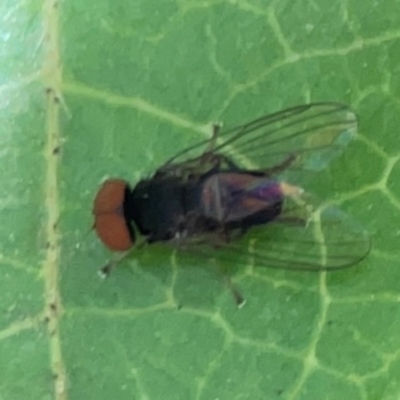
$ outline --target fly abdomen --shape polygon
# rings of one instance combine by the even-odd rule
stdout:
[[[248,225],[261,224],[269,222],[276,218],[281,212],[284,199],[284,195],[279,182],[257,176],[244,172],[224,172],[222,173],[217,173],[209,177],[204,181],[202,189],[202,209],[205,216],[216,220],[223,224],[236,226],[241,224]]]

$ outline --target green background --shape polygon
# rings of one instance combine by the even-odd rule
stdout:
[[[400,398],[400,100],[400,0],[365,1],[169,0],[67,1],[3,0],[0,5],[0,171],[2,191],[0,197],[0,400],[41,399],[84,399],[197,400],[271,399],[304,400],[323,399],[382,400]],[[356,216],[372,232],[374,247],[370,257],[355,268],[331,274],[299,273],[252,268],[236,269],[231,273],[247,299],[247,305],[239,311],[210,265],[183,265],[178,255],[163,250],[147,251],[126,262],[105,281],[98,279],[97,270],[111,257],[91,231],[93,198],[104,177],[115,176],[138,182],[178,149],[205,136],[207,122],[221,120],[231,125],[299,103],[326,100],[342,101],[351,104],[360,116],[360,136],[320,177],[314,190]]]

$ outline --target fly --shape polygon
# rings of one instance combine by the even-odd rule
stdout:
[[[151,178],[139,181],[133,188],[125,180],[111,179],[103,183],[94,201],[94,227],[101,241],[113,251],[126,252],[137,246],[159,242],[177,249],[188,255],[217,258],[223,262],[236,263],[240,254],[247,254],[253,258],[255,266],[297,270],[333,270],[351,266],[359,262],[369,253],[371,246],[370,238],[363,226],[337,207],[319,202],[301,186],[302,176],[323,170],[357,134],[357,117],[350,107],[341,103],[323,102],[301,105],[270,114],[231,129],[215,129],[211,138],[181,151],[154,172]],[[109,264],[102,270],[107,274],[114,264]]]

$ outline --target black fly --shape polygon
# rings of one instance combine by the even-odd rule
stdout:
[[[255,266],[300,270],[332,270],[355,265],[368,254],[371,245],[369,236],[361,225],[347,214],[333,206],[321,204],[300,186],[302,173],[322,170],[355,137],[357,130],[357,117],[349,107],[340,103],[327,102],[302,105],[271,114],[228,130],[215,130],[213,137],[180,152],[155,171],[151,178],[139,181],[133,188],[125,181],[117,179],[106,180],[98,192],[94,203],[95,229],[103,244],[115,251],[127,251],[134,247],[140,235],[142,243],[161,242],[179,249],[187,254],[201,255],[235,263],[243,252],[252,256]],[[110,265],[103,270],[108,273]]]

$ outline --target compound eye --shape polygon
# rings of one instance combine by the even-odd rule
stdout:
[[[129,185],[126,181],[118,179],[110,179],[105,181],[99,190],[94,201],[93,212],[95,220],[94,224],[94,228],[98,236],[105,246],[114,251],[125,251],[130,249],[134,244],[134,234],[124,214],[124,204],[127,191]]]
[[[125,198],[126,189],[129,188],[129,184],[126,181],[118,179],[109,179],[104,182],[98,192],[94,201],[93,214],[96,215],[110,212],[114,212],[122,208]]]
[[[96,232],[103,244],[113,251],[126,251],[133,247],[134,243],[134,238],[127,226],[127,222],[122,215],[115,213],[96,215],[94,226]]]

